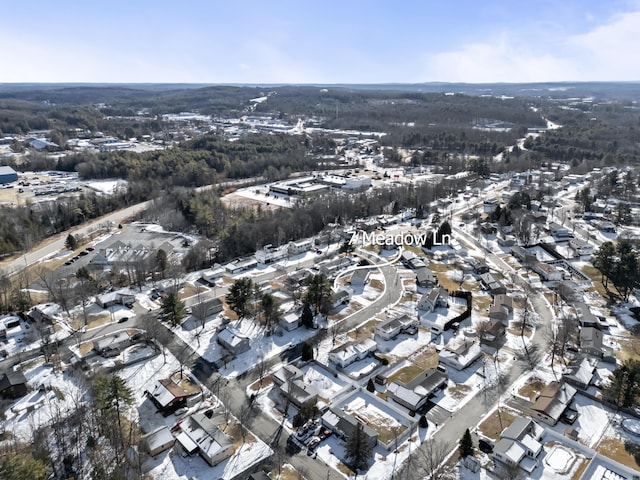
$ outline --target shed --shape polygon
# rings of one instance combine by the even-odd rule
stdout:
[[[168,427],[164,426],[146,435],[144,439],[148,453],[152,456],[154,456],[174,446],[175,440]]]

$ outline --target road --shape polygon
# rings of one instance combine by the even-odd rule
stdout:
[[[460,439],[467,428],[472,429],[498,404],[502,403],[502,397],[520,376],[529,371],[528,366],[516,361],[509,370],[507,386],[503,387],[495,385],[477,394],[461,409],[453,413],[440,429],[436,431],[431,440],[434,445],[444,446],[447,453],[456,448]],[[554,315],[543,295],[538,292],[533,292],[529,298],[535,311],[540,318],[540,322],[536,327],[531,341],[542,351],[545,351],[548,345],[546,334],[552,323]],[[425,442],[412,454],[412,458],[403,465],[396,475],[396,478],[411,480],[422,479],[428,470],[427,466],[431,447],[430,442]],[[504,271],[514,272],[513,268],[496,255],[486,250],[476,239],[460,229],[453,227],[452,229],[458,238],[486,252],[486,260],[494,264]],[[526,281],[518,276],[518,282],[526,285]],[[436,459],[437,463],[443,459]]]

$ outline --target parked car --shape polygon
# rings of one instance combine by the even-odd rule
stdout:
[[[174,414],[177,416],[183,415],[188,412],[188,408],[186,407],[182,407],[175,410]]]
[[[488,441],[484,439],[480,438],[478,442],[478,447],[480,451],[487,454],[491,454],[493,451],[493,445]]]
[[[327,438],[332,435],[332,431],[331,431],[327,429],[323,429],[318,435],[321,441],[326,439]]]

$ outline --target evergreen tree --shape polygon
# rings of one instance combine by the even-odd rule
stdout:
[[[41,460],[38,460],[27,454],[18,454],[11,452],[5,452],[0,459],[0,478],[7,480],[43,480],[48,477],[45,465]]]
[[[358,422],[357,427],[348,438],[345,447],[345,458],[349,466],[355,471],[360,469],[364,470],[368,468],[373,451],[370,443],[364,432],[362,424]]]
[[[610,384],[606,387],[604,392],[606,397],[619,407],[628,407],[632,406],[636,403],[636,399],[640,394],[640,360],[631,358],[624,361],[613,373]]]
[[[65,242],[65,247],[70,250],[76,250],[78,247],[78,241],[76,237],[72,234],[69,234],[66,239]]]
[[[464,433],[459,443],[459,451],[462,458],[466,457],[473,454],[473,443],[471,435],[469,429],[467,428]]]
[[[427,420],[425,415],[421,415],[419,420],[419,424],[420,428],[428,428],[428,420]]]
[[[163,301],[161,312],[162,319],[173,326],[177,326],[184,318],[186,314],[185,310],[185,306],[183,302],[176,293],[170,292]]]
[[[366,387],[369,392],[375,392],[375,386],[373,380],[370,378],[368,381],[367,386],[368,387]]]
[[[161,278],[165,278],[165,274],[168,267],[168,260],[166,251],[160,248],[156,253],[155,260],[154,258],[155,267],[156,271],[160,272]]]
[[[324,274],[321,273],[312,275],[307,279],[307,284],[308,286],[305,299],[311,306],[315,307],[316,312],[322,311],[324,308],[327,300],[331,294],[331,286],[327,278]]]
[[[253,293],[253,286],[251,278],[243,277],[234,281],[230,288],[228,293],[225,298],[230,307],[237,315],[239,319],[244,318],[248,312],[249,302]]]
[[[313,314],[310,307],[309,303],[305,301],[303,305],[303,308],[301,316],[301,324],[308,328],[312,328],[313,326]]]

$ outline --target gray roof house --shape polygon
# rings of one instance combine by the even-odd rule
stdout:
[[[241,335],[227,328],[226,328],[218,333],[217,340],[218,343],[235,355],[242,353],[250,349],[250,343],[249,338]]]
[[[510,466],[517,466],[530,473],[535,469],[538,464],[537,458],[541,452],[543,447],[540,442],[544,429],[531,419],[523,417],[518,417],[501,433],[500,440],[495,446],[493,452],[493,459]]]
[[[440,367],[438,368],[430,368],[425,370],[408,383],[394,382],[390,383],[387,388],[387,401],[392,400],[406,408],[412,412],[415,412],[425,405],[437,390],[447,385],[448,377],[445,369]]]
[[[417,333],[417,320],[406,314],[401,315],[401,316],[389,318],[377,324],[375,328],[375,335],[384,340],[392,340],[400,334],[403,333]]]
[[[338,408],[331,407],[321,416],[321,421],[324,426],[335,432],[339,437],[346,438],[350,437],[359,425],[361,426],[364,434],[372,447],[376,445],[378,440],[378,433],[366,424],[362,422],[355,417]]]

